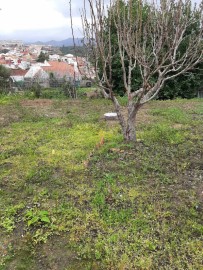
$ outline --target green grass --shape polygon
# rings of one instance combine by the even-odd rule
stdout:
[[[3,105],[13,104],[15,102],[20,100],[21,98],[21,96],[19,95],[9,95],[11,96],[4,94],[0,94],[0,103],[1,107]]]
[[[0,96],[2,119],[0,133],[1,140],[0,151],[0,270],[17,269],[35,270],[42,269],[82,269],[198,269],[203,269],[203,225],[202,213],[203,209],[202,190],[203,149],[202,136],[203,131],[202,104],[201,100],[153,101],[138,117],[137,133],[140,140],[135,144],[125,144],[120,133],[120,128],[116,122],[106,123],[102,117],[104,113],[113,109],[112,104],[105,100],[67,100],[53,99],[51,103],[40,104],[34,99],[31,107],[22,102],[26,97]],[[149,121],[143,123],[140,118],[144,114]],[[104,144],[98,144],[104,137]]]
[[[161,116],[163,119],[163,120],[172,122],[173,123],[180,123],[182,124],[190,122],[191,120],[190,116],[184,111],[179,108],[175,107],[170,107],[172,108],[161,108],[153,109],[152,114],[153,115],[157,116]]]
[[[160,143],[166,143],[166,142],[170,144],[177,144],[181,143],[185,140],[186,134],[184,131],[173,127],[171,127],[165,124],[156,124],[146,128],[143,131],[139,133],[139,138],[143,139],[146,143],[149,142],[150,144],[155,142]]]

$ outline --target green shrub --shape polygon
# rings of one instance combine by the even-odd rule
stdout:
[[[42,89],[41,98],[52,99],[64,99],[66,98],[63,92],[59,89],[44,89],[43,91]]]
[[[39,83],[34,83],[32,86],[31,90],[34,94],[35,99],[36,98],[38,98],[42,95],[41,94],[42,89]]]

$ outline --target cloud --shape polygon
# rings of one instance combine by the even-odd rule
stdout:
[[[0,33],[11,33],[17,30],[36,30],[58,28],[63,27],[68,24],[68,19],[54,7],[54,1],[42,0],[29,1],[27,0],[20,0],[16,1],[10,0],[6,0],[1,3],[0,24]]]
[[[34,40],[65,39],[72,36],[71,29],[69,5],[69,0],[20,0],[16,1],[12,0],[0,0],[0,39],[11,39]],[[72,5],[73,9],[73,22],[77,37],[82,37],[81,24],[81,19],[79,9],[82,5],[77,3],[78,2],[74,0]]]
[[[10,39],[35,40],[65,39],[72,36],[70,22],[69,0],[4,0],[0,0],[0,39]],[[80,12],[83,8],[83,0],[72,0],[72,14],[73,18],[74,32],[76,37],[83,37]],[[194,0],[193,3],[196,2],[200,3],[201,0]],[[105,3],[109,2],[109,0],[104,0]]]

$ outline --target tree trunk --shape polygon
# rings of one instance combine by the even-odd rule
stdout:
[[[121,125],[122,131],[123,136],[125,141],[130,142],[135,142],[136,140],[136,117],[138,109],[139,108],[132,104],[128,106],[128,114],[127,119],[125,119],[120,110],[117,110],[118,117],[120,125]]]
[[[131,99],[129,99],[127,108],[128,108],[127,124],[126,125],[125,131],[123,135],[124,135],[124,139],[128,142],[136,142],[136,117],[137,113],[141,106],[142,105],[138,103],[134,103]]]
[[[133,101],[129,100],[127,108],[128,110],[127,119],[124,117],[121,106],[119,104],[116,98],[113,96],[112,100],[115,106],[115,107],[120,125],[121,127],[123,136],[125,141],[130,142],[136,142],[136,116],[138,111],[141,107],[142,105],[139,103],[134,103]]]
[[[136,128],[135,123],[136,115],[137,114],[133,115],[132,114],[128,116],[127,123],[124,135],[124,139],[129,142],[132,141],[130,142],[135,142],[136,140]]]

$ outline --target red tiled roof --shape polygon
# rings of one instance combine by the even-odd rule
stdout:
[[[0,64],[2,65],[3,64],[7,64],[5,59],[0,59]]]
[[[49,72],[53,72],[53,73],[58,75],[60,77],[67,76],[74,77],[74,66],[68,64],[68,63],[56,61],[49,61],[50,66],[42,66],[43,70]]]
[[[12,69],[11,72],[11,76],[24,76],[28,71],[27,70],[17,69]]]

